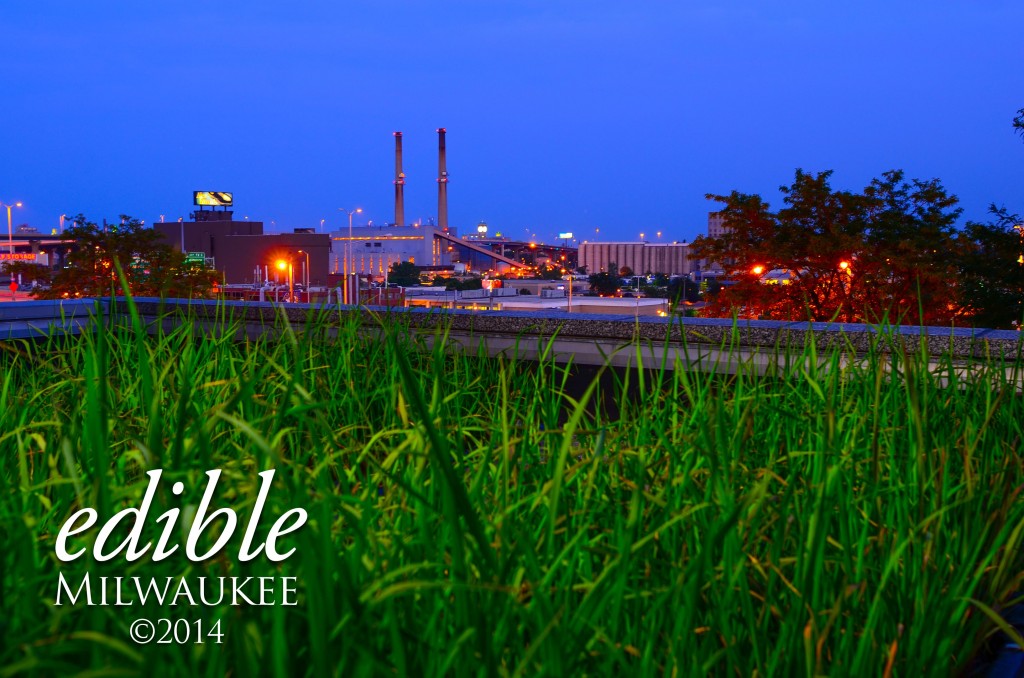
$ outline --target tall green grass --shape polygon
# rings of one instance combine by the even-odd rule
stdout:
[[[372,330],[326,313],[312,316],[302,333],[280,323],[273,339],[239,340],[229,319],[211,336],[184,319],[171,331],[147,334],[137,316],[96,323],[81,337],[0,343],[0,537],[0,675],[562,675],[627,673],[697,675],[948,675],[964,668],[997,628],[998,610],[1013,601],[1024,574],[1021,362],[981,361],[968,376],[950,360],[903,352],[890,340],[856,362],[810,345],[770,376],[742,366],[731,376],[664,365],[610,373],[581,387],[571,366],[465,354],[438,331],[429,342],[392,316]],[[137,506],[151,468],[165,469],[152,514],[199,503],[207,469],[222,468],[219,501],[245,515],[255,502],[259,470],[278,469],[263,523],[299,505],[309,512],[309,524],[284,540],[298,550],[283,563],[236,561],[241,529],[222,555],[195,565],[179,552],[164,562],[60,563],[54,553],[55,535],[73,510],[91,505],[107,516],[126,505]],[[297,576],[300,605],[268,608],[53,607],[58,571],[75,581],[87,570],[95,576]],[[224,644],[135,646],[126,629],[136,617],[222,620]],[[168,490],[176,479],[187,486],[182,498]],[[607,398],[616,403],[617,417],[606,415]]]

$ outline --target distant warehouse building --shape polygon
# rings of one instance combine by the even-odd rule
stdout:
[[[444,229],[431,225],[398,226],[391,224],[380,226],[356,226],[351,229],[351,239],[347,227],[331,232],[331,272],[342,274],[349,272],[380,277],[394,264],[409,261],[420,267],[435,267],[452,266],[448,247],[443,244],[438,234],[455,234],[455,229]]]
[[[584,242],[579,247],[579,265],[591,273],[606,271],[613,262],[617,268],[628,267],[637,275],[660,273],[671,276],[676,275],[682,276],[690,274],[693,269],[688,253],[689,245],[685,243],[606,242]]]
[[[235,221],[231,210],[217,211],[199,210],[192,213],[192,221],[157,223],[152,226],[170,246],[187,253],[203,253],[207,266],[221,272],[223,282],[230,284],[249,284],[282,276],[275,268],[278,261],[292,261],[294,280],[299,281],[307,278],[312,286],[327,285],[331,242],[327,234],[310,233],[307,228],[295,233],[263,234],[263,221]]]
[[[504,271],[521,264],[503,253],[493,251],[488,244],[458,237],[456,227],[443,228],[433,225],[396,226],[392,223],[379,226],[354,226],[350,231],[344,228],[331,232],[331,272],[342,274],[350,272],[381,278],[395,263],[410,262],[425,271],[452,270],[456,264],[463,264],[467,270],[482,272],[487,270]]]

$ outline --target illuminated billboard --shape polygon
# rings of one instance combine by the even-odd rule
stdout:
[[[203,191],[194,191],[194,205],[201,206],[233,206],[233,197],[232,193],[225,192]]]

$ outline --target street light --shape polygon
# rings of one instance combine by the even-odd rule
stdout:
[[[289,286],[289,302],[294,298],[294,291],[293,268],[291,261],[278,260],[276,265],[279,270],[283,271],[287,270]]]
[[[349,260],[352,255],[351,249],[352,245],[353,214],[358,213],[362,213],[363,209],[359,208],[352,210],[347,210],[343,208],[337,208],[341,211],[348,214],[348,239],[346,247],[345,276],[345,283],[344,287],[346,303],[352,303],[350,299],[351,294],[349,275],[350,271],[349,266]],[[354,260],[351,265],[354,269]]]
[[[354,210],[347,210],[343,208],[337,208],[341,211],[348,214],[348,225],[349,229],[348,234],[348,241],[346,249],[346,259],[344,272],[346,276],[350,273],[349,266],[349,260],[351,257],[353,218],[354,213],[362,213],[363,209],[357,208]]]
[[[751,272],[755,275],[760,276],[764,271],[764,267],[761,265],[755,265],[751,270]]]
[[[12,205],[4,203],[0,203],[0,206],[5,207],[7,211],[8,228],[9,236],[9,253],[13,254],[14,252],[13,238],[12,221],[12,207],[22,207],[22,203],[19,201]]]
[[[305,269],[304,267],[305,277],[304,275],[306,293],[308,296],[309,292],[309,284],[310,277],[309,264],[309,253],[301,249],[297,252],[305,255]]]

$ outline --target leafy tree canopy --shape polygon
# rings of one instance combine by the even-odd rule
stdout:
[[[610,296],[615,294],[618,290],[621,284],[620,278],[614,273],[617,269],[616,264],[612,261],[608,267],[610,272],[603,272],[593,273],[589,275],[588,282],[590,290],[604,296]]]
[[[124,286],[135,296],[180,297],[208,297],[219,276],[217,272],[184,263],[184,255],[165,243],[157,231],[144,227],[142,222],[127,215],[121,215],[121,223],[100,227],[80,214],[74,218],[72,227],[65,229],[62,239],[68,242],[71,250],[66,260],[66,267],[53,274],[50,289],[36,292],[38,298],[57,298],[124,295]]]
[[[955,196],[948,194],[938,180],[906,180],[901,170],[888,171],[858,192],[836,190],[830,185],[831,171],[812,174],[797,170],[792,185],[781,187],[783,207],[775,211],[760,196],[735,192],[728,195],[709,194],[707,198],[723,203],[725,233],[719,238],[700,237],[693,243],[692,256],[721,263],[729,283],[715,299],[711,309],[714,314],[796,320],[828,320],[945,323],[962,314],[951,298],[951,284],[957,271],[949,255],[956,243],[955,222],[960,213]]]
[[[700,294],[700,285],[696,282],[686,277],[678,277],[670,280],[667,285],[667,296],[675,305],[683,301],[694,303],[698,302],[701,299]]]
[[[388,283],[404,287],[414,286],[419,284],[419,273],[420,269],[414,263],[407,261],[402,262],[397,262],[391,265],[388,276]]]
[[[989,208],[994,220],[987,223],[968,222],[964,230],[964,236],[958,261],[962,293],[962,302],[977,324],[986,327],[1019,327],[1024,320],[1024,219],[994,205]]]

